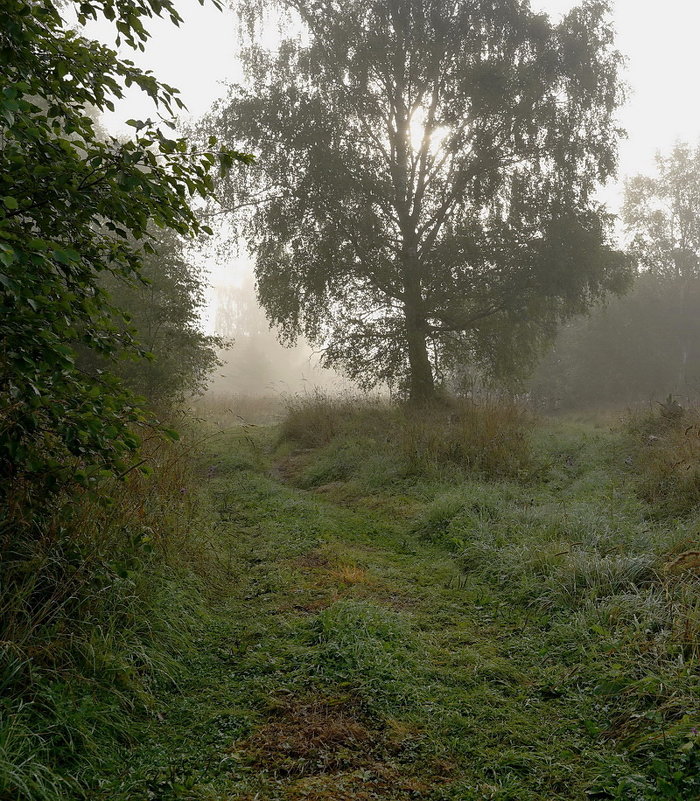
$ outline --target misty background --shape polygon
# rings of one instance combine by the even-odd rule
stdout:
[[[698,303],[694,280],[682,292],[684,301],[678,301],[679,286],[663,286],[652,276],[644,274],[623,298],[614,298],[564,326],[552,349],[546,353],[526,388],[545,409],[623,404],[663,399],[670,393],[694,398],[700,390],[700,355],[695,354]],[[696,39],[700,23],[700,6],[687,0],[671,0],[661,5],[651,0],[615,0],[611,4],[617,46],[627,61],[623,75],[628,87],[628,97],[618,116],[626,135],[620,143],[618,177],[601,191],[600,198],[616,216],[623,212],[625,181],[636,175],[658,176],[657,155],[669,155],[678,143],[700,143],[700,109],[695,101],[700,62]],[[305,391],[318,387],[337,389],[350,386],[339,374],[319,366],[318,357],[302,337],[294,348],[282,346],[255,298],[254,262],[242,241],[231,247],[231,232],[225,225],[217,229],[217,239],[199,250],[189,250],[188,258],[206,271],[208,284],[202,311],[202,329],[233,343],[220,351],[223,365],[211,374],[210,391],[218,394],[275,395]],[[137,64],[179,89],[189,111],[182,117],[183,127],[197,122],[242,74],[239,60],[238,15],[231,7],[219,12],[214,7],[184,0],[178,4],[185,22],[178,29],[165,20],[153,19],[151,38],[143,54],[128,53]],[[103,116],[102,125],[113,134],[126,132],[126,119],[147,117],[151,112],[148,99],[134,89],[114,111]],[[575,0],[532,0],[532,8],[558,18],[576,5]],[[109,25],[105,21],[89,25],[86,33],[111,45]],[[620,248],[630,247],[619,216],[616,228]],[[279,34],[272,19],[266,34],[273,45]]]

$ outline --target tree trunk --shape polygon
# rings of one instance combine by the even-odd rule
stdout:
[[[408,361],[409,361],[409,400],[411,404],[418,406],[424,406],[435,398],[435,388],[432,368],[428,355],[425,331],[425,320],[421,310],[422,302],[419,285],[411,290],[407,287],[404,311]]]
[[[435,388],[431,365],[428,356],[425,337],[421,331],[415,329],[410,330],[407,323],[407,338],[410,375],[409,390],[409,400],[412,405],[423,406],[427,404],[435,398]]]

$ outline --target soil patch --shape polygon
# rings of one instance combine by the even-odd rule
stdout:
[[[247,753],[253,765],[278,777],[299,777],[347,771],[365,764],[382,740],[381,735],[372,729],[363,718],[357,703],[351,699],[311,699],[282,701],[266,723],[255,731],[252,736],[238,747]]]

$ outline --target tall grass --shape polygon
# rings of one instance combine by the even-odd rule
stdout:
[[[638,476],[637,491],[660,515],[685,515],[700,507],[700,408],[682,408],[670,398],[651,413],[633,415],[628,421],[627,426],[634,450],[634,468]]]
[[[241,394],[229,394],[209,392],[192,400],[191,407],[194,416],[205,420],[209,424],[222,429],[226,429],[242,425],[266,425],[278,423],[284,417],[285,409],[285,403],[282,397],[270,395],[262,396],[253,396]]]
[[[198,616],[203,579],[207,571],[206,545],[194,545],[190,529],[207,526],[192,474],[188,442],[169,444],[157,441],[145,445],[151,476],[135,472],[106,488],[108,499],[85,492],[59,499],[29,520],[6,519],[0,532],[2,559],[0,566],[0,796],[3,801],[65,801],[91,797],[90,787],[108,761],[137,734],[140,719],[149,712],[154,688],[177,681],[180,660]]]
[[[324,477],[346,479],[351,473],[371,468],[390,476],[425,475],[455,471],[461,474],[477,474],[491,478],[522,476],[531,466],[530,417],[527,411],[513,401],[486,399],[476,402],[469,400],[452,400],[421,409],[393,404],[382,398],[325,395],[317,393],[290,399],[280,431],[280,440],[302,449],[328,449],[325,464],[322,456],[318,484]]]

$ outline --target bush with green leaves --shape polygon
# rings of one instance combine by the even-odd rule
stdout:
[[[0,474],[4,494],[21,489],[22,505],[33,492],[41,496],[74,480],[87,484],[105,474],[128,471],[139,440],[134,430],[150,421],[131,393],[108,371],[86,376],[77,362],[76,351],[80,346],[109,359],[125,351],[139,352],[130,334],[119,324],[101,280],[107,275],[138,280],[145,255],[154,253],[153,229],[169,229],[186,236],[205,231],[189,202],[195,195],[206,196],[213,190],[211,171],[218,165],[225,171],[236,162],[250,162],[252,157],[218,146],[212,137],[207,151],[195,151],[173,132],[172,112],[183,106],[176,90],[118,57],[112,49],[86,39],[66,25],[54,0],[7,0],[0,9],[0,324]],[[114,22],[119,40],[142,50],[148,37],[143,21],[164,14],[177,24],[180,20],[172,0],[86,0],[76,5],[79,25],[102,16]],[[134,135],[125,140],[97,135],[93,112],[112,108],[126,87],[135,85],[152,98],[162,122],[132,120]]]

